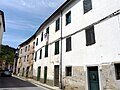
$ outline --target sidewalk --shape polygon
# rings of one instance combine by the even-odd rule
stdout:
[[[12,76],[22,80],[32,82],[30,83],[36,84],[42,86],[51,90],[62,90],[58,88],[60,87],[54,87],[41,83],[40,82],[33,79],[23,77],[19,77],[19,76],[14,75]]]

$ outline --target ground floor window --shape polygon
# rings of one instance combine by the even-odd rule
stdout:
[[[65,72],[66,70],[66,76],[72,76],[72,66],[67,66]]]
[[[115,68],[116,80],[119,80],[120,78],[120,63],[118,64],[114,64]]]

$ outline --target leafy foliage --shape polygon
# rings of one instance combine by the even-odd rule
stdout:
[[[10,47],[7,45],[2,45],[1,49],[0,58],[2,60],[7,60],[5,61],[12,64],[14,61],[15,52],[15,48]]]

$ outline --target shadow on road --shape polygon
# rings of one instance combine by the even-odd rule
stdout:
[[[14,77],[0,77],[0,88],[15,88],[28,87],[38,87],[33,84],[27,81],[24,81]]]

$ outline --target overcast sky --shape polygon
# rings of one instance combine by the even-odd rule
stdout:
[[[5,15],[5,25],[6,31],[3,35],[3,43],[4,45],[8,45],[12,47],[17,48],[19,44],[26,40],[35,33],[35,32],[41,24],[42,23],[59,7],[65,0],[0,0],[0,11],[1,9],[4,13]]]

